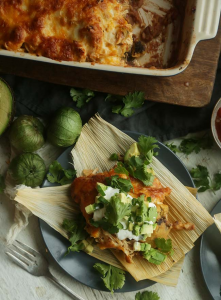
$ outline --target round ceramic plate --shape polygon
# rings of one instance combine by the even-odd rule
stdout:
[[[75,253],[71,253],[65,257],[64,255],[69,245],[69,242],[42,220],[40,220],[40,226],[43,238],[49,251],[58,264],[71,276],[78,281],[92,288],[104,291],[108,291],[105,287],[98,272],[93,267],[94,264],[100,261],[90,256],[83,252]],[[189,173],[183,164],[176,155],[161,143],[157,144],[160,146],[158,158],[185,186],[195,187]],[[124,287],[116,292],[128,292],[135,291],[146,288],[154,284],[154,282],[149,280],[143,280],[137,283],[130,274],[126,272],[126,279]],[[71,168],[69,163],[71,160],[70,154],[72,146],[64,151],[64,153],[57,159],[64,168]],[[134,139],[137,140],[141,134],[132,132],[125,132]],[[42,187],[54,186],[46,180],[45,180]]]
[[[203,235],[201,239],[200,255],[201,267],[204,279],[208,289],[212,296],[214,300],[221,300],[221,235],[218,229],[214,223],[213,225],[208,228]],[[215,214],[221,213],[221,199],[216,205],[211,212],[212,217]]]

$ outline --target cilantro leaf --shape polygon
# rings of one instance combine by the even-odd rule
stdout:
[[[180,151],[188,155],[192,153],[192,152],[199,153],[201,149],[208,149],[212,148],[213,144],[213,141],[210,135],[204,135],[203,137],[199,138],[194,138],[184,139],[181,143],[179,147]]]
[[[123,107],[123,105],[116,105],[112,107],[112,112],[117,114],[121,114],[120,113]]]
[[[121,192],[126,192],[126,193],[130,191],[133,187],[130,180],[122,178],[121,179],[118,175],[114,175],[114,176],[109,177],[105,179],[108,186],[111,186],[112,188],[116,188],[120,189]]]
[[[135,295],[135,300],[159,300],[160,298],[156,292],[148,291],[144,291],[143,293],[139,292]]]
[[[129,173],[122,162],[118,162],[116,168],[115,166],[114,170],[116,173],[129,175]]]
[[[212,188],[215,192],[216,191],[220,189],[221,189],[221,173],[216,173],[213,178],[213,181]]]
[[[123,287],[125,282],[125,272],[122,270],[113,266],[100,263],[98,263],[93,266],[102,276],[103,277],[101,277],[105,285],[113,294],[114,290],[119,289]]]
[[[167,239],[167,240],[163,238],[158,238],[154,240],[155,243],[158,249],[159,250],[164,253],[171,253],[172,249],[173,251],[172,246],[172,241],[171,239]]]
[[[90,224],[95,227],[100,227],[106,231],[107,231],[112,234],[118,233],[119,231],[119,227],[115,226],[110,223],[105,219],[104,218],[98,221],[94,221],[93,219],[90,219]]]
[[[127,95],[123,97],[121,96],[117,96],[119,97],[109,94],[108,94],[105,100],[108,100],[112,102],[117,102],[117,104],[112,107],[112,112],[117,114],[121,114],[123,116],[128,117],[132,115],[133,115],[134,111],[133,109],[136,108],[140,108],[143,104],[145,99],[144,98],[144,93],[142,92],[133,92],[135,93],[130,93]],[[122,100],[123,104],[120,103]]]
[[[3,193],[6,186],[5,183],[4,177],[1,175],[0,176],[0,193]]]
[[[118,161],[119,157],[118,154],[114,153],[112,154],[111,155],[109,159],[112,161]]]
[[[147,164],[151,163],[153,155],[157,155],[156,151],[155,153],[154,150],[155,149],[160,147],[156,144],[157,142],[157,140],[153,137],[140,136],[138,140],[138,147],[141,154],[141,156],[142,156],[147,160]]]
[[[116,195],[111,198],[107,206],[106,207],[105,217],[107,221],[111,224],[115,226],[118,226],[120,221],[124,218],[123,217],[130,215],[131,211],[131,206],[129,203],[125,203],[121,202],[121,199]]]
[[[175,153],[180,153],[181,152],[178,146],[172,143],[171,144],[167,143],[165,145],[172,151]]]
[[[49,167],[49,173],[47,176],[48,181],[52,183],[58,183],[62,185],[68,184],[72,182],[76,175],[76,171],[73,169],[69,169],[65,170],[58,161],[53,161]]]
[[[80,242],[88,237],[88,234],[84,229],[86,225],[86,223],[84,218],[81,214],[74,219],[75,220],[70,220],[66,219],[64,220],[62,225],[63,227],[67,232],[69,237],[69,242],[70,240],[71,244],[68,248],[68,250],[66,254],[70,253],[71,251],[73,252],[77,251],[77,252],[84,249],[84,247],[83,243]]]
[[[190,172],[191,175],[194,180],[194,182],[197,188],[199,188],[198,192],[203,192],[209,189],[210,189],[209,177],[209,173],[207,168],[205,166],[197,165],[197,167],[192,169]]]
[[[150,169],[148,169],[148,166],[144,164],[143,166],[137,168],[134,172],[134,177],[140,180],[145,184],[143,185],[150,186],[154,183],[153,182],[155,177],[150,171]]]
[[[95,95],[96,94],[92,91],[88,89],[79,89],[71,88],[70,93],[71,96],[74,102],[76,102],[76,106],[79,108],[83,107],[83,106],[91,100]]]

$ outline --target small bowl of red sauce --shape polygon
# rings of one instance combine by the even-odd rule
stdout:
[[[211,127],[213,136],[218,146],[221,148],[221,98],[217,103],[215,107],[214,108],[212,115],[211,122]]]

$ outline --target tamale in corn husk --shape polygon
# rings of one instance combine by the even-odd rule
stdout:
[[[174,254],[172,257],[168,257],[166,261],[159,266],[154,265],[142,258],[134,258],[134,264],[128,264],[125,260],[123,253],[112,251],[113,256],[109,250],[101,250],[96,246],[92,255],[93,256],[118,267],[126,269],[137,281],[149,278],[158,282],[170,285],[176,285],[184,256],[194,245],[195,240],[214,222],[210,215],[181,182],[174,177],[155,157],[151,165],[162,184],[171,188],[172,192],[165,202],[170,207],[169,220],[171,222],[179,220],[185,222],[191,222],[195,224],[195,230],[191,231],[184,231],[172,232],[169,237],[173,240]],[[98,168],[98,172],[102,172],[111,169],[115,163],[109,160],[110,154],[115,153],[124,154],[134,140],[110,124],[106,122],[98,116],[89,121],[83,128],[81,135],[76,145],[72,151],[74,165],[77,172],[77,176],[81,176],[83,170]],[[44,220],[51,226],[65,236],[64,230],[61,225],[64,218],[69,218],[71,214],[76,213],[76,208],[71,205],[72,209],[72,213],[61,213],[62,217],[58,217],[60,209],[58,207],[63,200],[59,199],[59,203],[55,204],[57,207],[56,213],[53,214],[53,218],[57,218],[56,220],[52,220],[52,213],[46,217],[47,212],[45,212],[32,205],[27,204],[29,198],[34,198],[30,194],[30,189],[27,193],[26,204],[24,200],[24,190],[18,191],[15,200],[26,206],[36,215]],[[52,187],[55,198],[57,187]],[[63,201],[67,201],[68,195]],[[68,187],[58,187],[62,189]],[[65,209],[70,209],[67,205]],[[49,189],[48,187],[41,190]],[[50,203],[53,202],[51,197]]]

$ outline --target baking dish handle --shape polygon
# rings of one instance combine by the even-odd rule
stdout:
[[[196,10],[195,12],[194,31],[197,42],[201,40],[204,40],[213,38],[216,36],[219,26],[219,22],[221,10],[221,0],[197,0]]]

